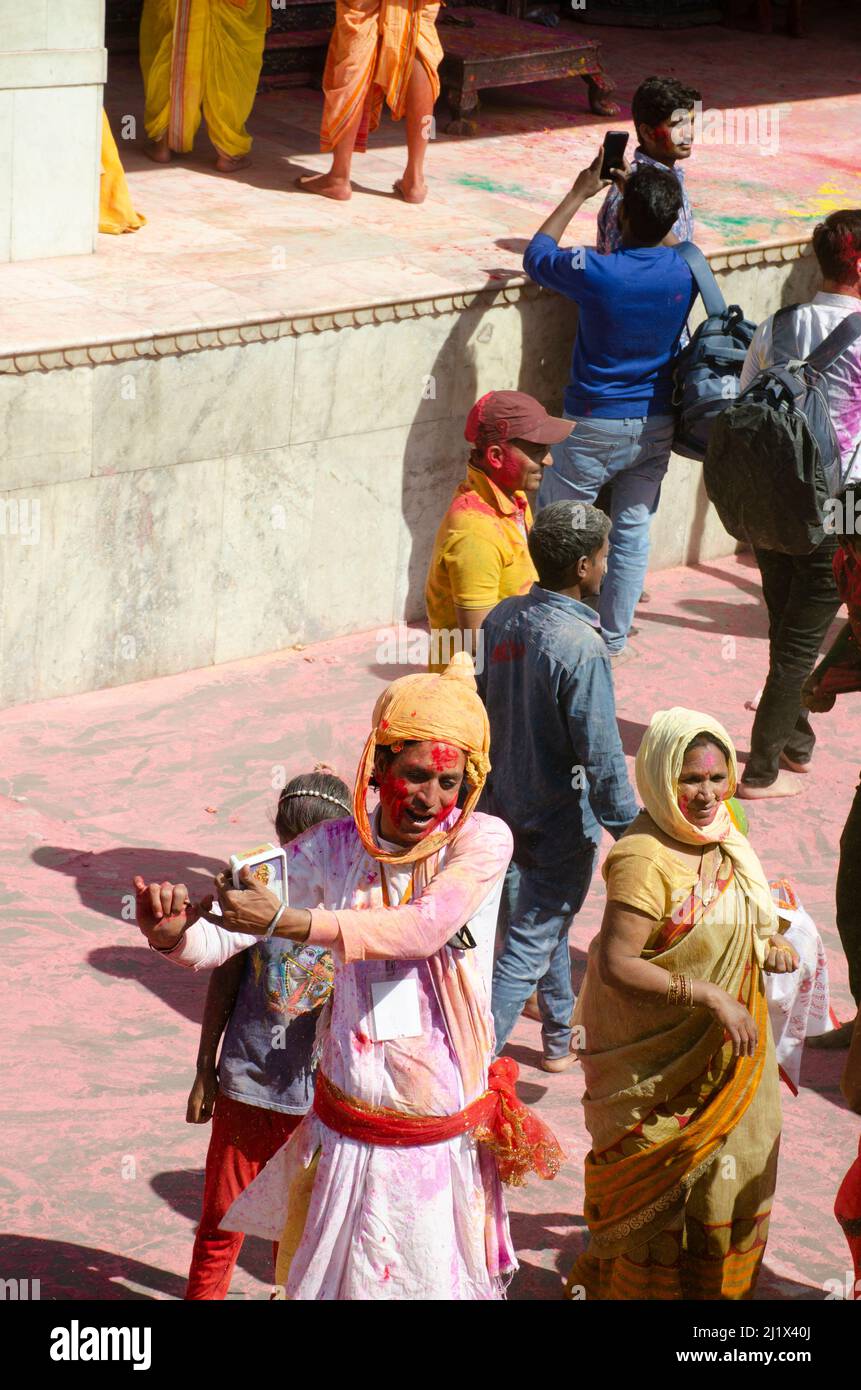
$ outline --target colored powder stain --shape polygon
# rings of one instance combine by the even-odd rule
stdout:
[[[449,770],[456,766],[460,755],[459,750],[446,743],[432,744],[431,757],[435,770],[440,772]]]
[[[465,174],[454,180],[456,184],[466,187],[479,189],[493,193],[532,200],[536,197],[535,193],[518,184],[499,183],[484,176]]]
[[[389,772],[380,784],[379,792],[381,800],[388,810],[394,826],[398,827],[409,795],[409,790],[404,779],[393,777]]]
[[[385,1282],[391,1279],[390,1269],[389,1266],[385,1266],[382,1278],[384,1283]]]
[[[360,1031],[356,1031],[353,1035],[357,1049],[362,1052],[365,1052],[373,1047],[373,1041]]]

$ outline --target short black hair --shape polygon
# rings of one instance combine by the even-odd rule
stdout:
[[[846,209],[833,212],[824,221],[815,227],[812,239],[813,249],[824,278],[842,283],[854,282],[857,277],[857,262],[861,254],[861,209]]]
[[[351,793],[345,782],[331,771],[321,766],[311,773],[295,777],[281,791],[275,819],[275,829],[280,841],[285,842],[321,822],[330,819],[343,819],[351,817]]]
[[[647,246],[657,246],[672,228],[683,205],[681,187],[675,175],[668,170],[646,165],[637,167],[632,175],[625,182],[621,206],[627,218],[631,234],[637,242]]]
[[[611,526],[610,518],[596,507],[585,503],[564,500],[549,504],[538,512],[528,537],[528,547],[542,587],[556,589],[567,587],[571,583],[575,567],[581,558],[593,556],[600,548],[609,533]]]
[[[668,119],[678,110],[691,110],[696,102],[702,99],[699,91],[680,82],[676,79],[657,76],[650,76],[635,91],[632,101],[632,118],[639,135],[639,125],[655,126]]]

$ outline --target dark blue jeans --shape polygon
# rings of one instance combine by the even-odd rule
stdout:
[[[562,869],[558,864],[544,869],[525,869],[512,862],[506,875],[503,909],[509,911],[505,944],[493,971],[492,1003],[497,1055],[502,1051],[529,995],[538,987],[544,1053],[549,1059],[566,1056],[571,1040],[571,1016],[575,1001],[571,980],[568,934],[571,922],[582,905],[591,882],[596,851],[592,846]]]

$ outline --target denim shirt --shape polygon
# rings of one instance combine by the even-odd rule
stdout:
[[[542,867],[594,853],[603,827],[617,839],[639,812],[629,780],[617,722],[611,668],[597,613],[583,603],[534,584],[527,594],[501,601],[483,622],[484,658],[476,679],[490,719],[492,767],[482,808],[506,821],[514,834],[514,862],[523,867]]]

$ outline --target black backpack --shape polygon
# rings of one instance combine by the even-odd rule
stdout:
[[[725,528],[737,539],[761,548],[799,556],[812,553],[826,537],[823,507],[829,496],[837,496],[841,487],[841,455],[830,414],[822,375],[861,335],[861,312],[849,314],[805,361],[797,358],[796,305],[778,311],[773,320],[773,365],[761,370],[735,403],[718,417],[712,432],[704,465],[705,488]]]
[[[675,248],[690,268],[708,316],[696,329],[690,341],[679,353],[674,372],[674,404],[678,413],[673,449],[679,455],[696,460],[703,460],[715,420],[737,397],[739,380],[746,355],[755,331],[755,325],[746,319],[739,305],[727,306],[716,280],[702,252],[691,242],[681,242]]]

